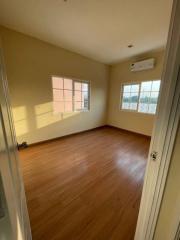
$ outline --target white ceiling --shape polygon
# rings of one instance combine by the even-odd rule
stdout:
[[[172,3],[172,0],[66,0],[0,0],[0,24],[56,45],[96,60],[102,62],[110,64],[135,55],[163,47],[166,43]],[[134,48],[126,48],[130,44],[134,44]]]

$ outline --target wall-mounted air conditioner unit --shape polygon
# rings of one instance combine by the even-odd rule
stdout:
[[[130,67],[131,71],[141,71],[151,69],[153,69],[155,64],[155,60],[156,59],[153,58],[149,59],[137,62],[132,63]]]

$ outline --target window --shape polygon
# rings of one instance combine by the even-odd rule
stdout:
[[[122,109],[132,110],[136,110],[137,108],[138,103],[139,89],[139,84],[134,84],[130,85],[124,85],[123,88],[123,92],[122,105]]]
[[[128,84],[124,84],[122,88],[122,93],[121,109],[123,110],[138,111],[136,112],[155,114],[156,112],[157,105],[160,87],[160,80],[157,80],[153,81],[145,81],[140,83]]]
[[[88,83],[84,82],[74,81],[74,108],[76,111],[87,110],[89,109],[89,87]]]
[[[69,112],[78,111],[85,111],[89,110],[89,83],[84,81],[74,80],[66,78],[58,77],[52,77],[53,95],[53,104],[54,112],[57,113]]]
[[[156,81],[150,81],[142,82],[141,84],[141,88],[139,101],[138,112],[149,113],[155,114],[156,112],[157,105],[159,93],[160,85],[160,81],[158,80]]]

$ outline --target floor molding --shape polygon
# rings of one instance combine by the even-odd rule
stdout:
[[[34,143],[28,144],[28,147],[32,147],[38,145],[48,143],[62,139],[71,137],[72,136],[78,135],[81,134],[88,132],[95,131],[93,130],[101,129],[107,127],[107,125],[104,125],[100,126],[90,129],[85,130],[78,132],[73,133],[62,136],[61,136],[54,138],[49,139],[40,141]]]
[[[139,133],[124,129],[116,127],[117,126],[114,126],[107,124],[102,126],[101,126],[90,129],[89,129],[82,131],[66,135],[54,138],[41,141],[29,144],[28,143],[28,147],[31,147],[36,146],[42,144],[48,143],[62,139],[81,134],[92,131],[99,129],[101,129],[107,127],[116,129],[122,132],[122,131],[128,133],[133,134],[137,136],[141,136],[146,137],[150,139],[152,137],[144,134]],[[23,150],[22,148],[21,150]]]
[[[140,133],[134,132],[130,130],[124,129],[111,125],[107,124],[106,126],[112,128],[122,131],[133,134],[141,136],[146,137],[150,139],[151,139],[151,136]]]

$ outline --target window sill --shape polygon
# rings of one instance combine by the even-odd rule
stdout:
[[[143,114],[146,115],[154,116],[157,114],[155,113],[149,113],[143,112],[139,112],[136,110],[129,110],[123,109],[119,109],[119,111],[131,113]]]

